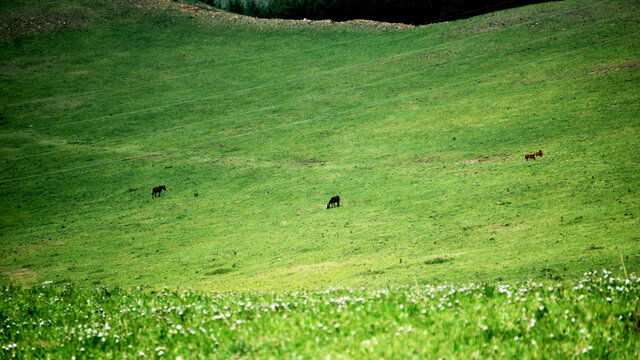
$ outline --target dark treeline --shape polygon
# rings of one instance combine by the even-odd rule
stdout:
[[[394,22],[418,25],[460,19],[498,10],[530,4],[544,2],[549,0],[408,0],[271,0],[266,3],[258,2],[254,0],[204,0],[210,5],[236,13],[264,18],[301,19],[305,18],[314,20],[329,19],[336,21],[343,21],[357,19],[365,19],[389,22]]]

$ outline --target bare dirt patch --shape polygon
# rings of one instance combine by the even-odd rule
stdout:
[[[640,66],[640,60],[635,60],[633,61],[624,63],[616,66],[612,66],[602,67],[596,70],[587,73],[587,75],[604,74],[620,71],[636,68],[636,67]]]
[[[586,76],[601,75],[606,75],[612,73],[628,70],[636,68],[640,65],[640,60],[634,60],[636,61],[627,62],[622,64],[614,65],[607,65],[601,64],[598,69],[586,73]],[[527,78],[516,81],[515,84],[519,85],[526,84],[556,81],[574,76],[576,76],[572,74],[555,74],[557,75],[534,78]],[[584,73],[578,76],[585,76]]]
[[[83,14],[79,11],[59,10],[18,10],[5,13],[0,16],[0,42],[9,42],[16,38],[27,36],[33,36],[42,34],[62,28],[80,28],[86,26],[89,22],[88,17]]]
[[[446,161],[451,158],[454,154],[436,154],[432,155],[427,155],[419,156],[403,161],[396,162],[397,165],[416,164],[426,164],[430,163]]]
[[[474,164],[482,162],[493,161],[503,160],[509,157],[511,155],[509,154],[500,154],[502,155],[482,156],[478,158],[459,162],[455,163],[457,164],[468,164],[466,165]]]
[[[8,277],[11,282],[24,285],[30,285],[34,283],[38,274],[34,271],[26,268],[21,268],[19,269],[0,270],[1,273]]]
[[[502,22],[489,22],[489,23],[476,26],[475,29],[475,33],[482,33],[499,29],[504,27],[506,25]]]
[[[429,163],[433,162],[440,161],[443,159],[441,156],[437,155],[434,155],[430,156],[426,156],[415,158],[410,161],[410,163],[416,163],[414,164],[421,163]]]

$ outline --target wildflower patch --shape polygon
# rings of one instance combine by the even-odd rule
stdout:
[[[607,270],[586,273],[583,278],[569,282],[532,282],[491,285],[484,284],[411,286],[379,289],[330,288],[322,291],[246,292],[200,292],[165,288],[159,291],[114,288],[76,289],[73,285],[57,286],[50,284],[27,288],[11,286],[0,288],[0,358],[71,358],[112,356],[116,358],[160,357],[167,356],[174,358],[214,357],[287,358],[295,355],[307,358],[343,356],[357,358],[454,357],[531,358],[543,353],[550,358],[588,357],[601,358],[613,353],[622,358],[634,357],[640,350],[639,335],[640,279],[632,273],[629,278],[615,277]]]

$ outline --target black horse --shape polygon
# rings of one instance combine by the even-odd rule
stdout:
[[[158,198],[160,195],[162,190],[166,191],[166,187],[164,186],[157,186],[159,187],[154,187],[152,191],[152,198],[157,196],[155,195],[157,194]]]
[[[333,203],[334,207],[339,207],[340,205],[340,200],[339,196],[335,196],[331,198],[327,206],[327,209],[329,209]]]

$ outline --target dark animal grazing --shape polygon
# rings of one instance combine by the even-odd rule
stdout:
[[[534,153],[534,155],[538,157],[542,157],[543,155],[543,154],[542,150],[540,150]]]
[[[327,208],[328,210],[331,206],[332,205],[339,207],[340,205],[340,200],[339,196],[335,196],[331,198],[327,206]]]
[[[528,161],[530,159],[536,160],[535,159],[535,154],[526,154],[525,156],[525,160]]]
[[[159,187],[154,187],[152,191],[152,198],[157,196],[159,197],[161,193],[162,190],[166,191],[166,187],[164,186],[157,186]]]

